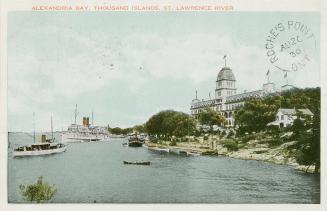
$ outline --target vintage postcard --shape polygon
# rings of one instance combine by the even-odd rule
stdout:
[[[202,1],[119,1],[112,0],[68,1],[21,1],[1,1],[1,210],[112,209],[209,209],[239,210],[246,206],[251,209],[279,209],[326,210],[326,166],[325,159],[326,137],[321,129],[325,125],[326,107],[323,103],[326,92],[326,76],[324,60],[326,45],[324,1],[236,1],[232,0]]]

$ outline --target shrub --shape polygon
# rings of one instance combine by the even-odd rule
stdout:
[[[255,137],[255,134],[247,134],[249,135],[244,135],[244,136],[240,138],[240,140],[242,143],[246,143],[251,140],[254,139],[255,139],[256,135]]]
[[[267,134],[272,134],[270,135],[277,134],[278,134],[280,130],[278,126],[274,125],[271,125],[266,127]]]
[[[207,155],[211,156],[214,155],[218,155],[218,152],[215,150],[207,150],[209,151],[205,151],[200,154],[203,155]]]
[[[227,135],[227,138],[230,138],[234,136],[235,135],[233,131],[231,130],[230,130]]]
[[[195,130],[195,135],[194,133],[195,137],[199,137],[201,134],[202,133],[198,130]]]
[[[175,139],[173,139],[169,144],[169,146],[176,146],[177,144]]]
[[[220,132],[219,137],[222,138],[226,136],[226,131],[224,130]]]
[[[32,184],[25,186],[21,184],[19,187],[19,188],[24,199],[24,200],[32,202],[34,201],[38,203],[44,202],[49,200],[53,197],[57,190],[53,184],[52,186],[47,183],[43,182],[43,178],[44,177],[40,176],[35,184]]]
[[[228,149],[230,151],[237,151],[238,149],[238,145],[236,141],[234,140],[224,140],[223,142],[222,140],[222,145]]]
[[[283,142],[283,140],[279,138],[275,138],[267,142],[269,147],[272,147],[281,145]]]

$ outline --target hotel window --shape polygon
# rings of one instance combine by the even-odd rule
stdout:
[[[284,115],[281,115],[281,120],[284,120]]]

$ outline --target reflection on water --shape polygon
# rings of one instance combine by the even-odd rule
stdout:
[[[308,174],[295,170],[290,167],[255,161],[242,160],[225,157],[209,157],[205,156],[187,157],[155,152],[144,148],[137,148],[123,147],[122,144],[125,140],[118,139],[107,142],[85,143],[77,143],[69,144],[65,153],[53,155],[24,158],[12,158],[12,150],[15,146],[33,142],[33,137],[20,133],[11,133],[9,137],[10,144],[8,156],[8,181],[9,203],[23,202],[19,190],[19,184],[26,184],[36,181],[41,174],[48,183],[55,184],[58,190],[52,202],[63,203],[91,203],[95,200],[100,203],[320,203],[320,176]],[[150,166],[123,165],[123,160],[133,161],[137,160],[152,161]]]

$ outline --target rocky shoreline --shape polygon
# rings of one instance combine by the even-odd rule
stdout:
[[[293,156],[291,156],[291,151],[287,147],[292,145],[296,143],[295,141],[283,143],[283,144],[271,147],[269,144],[270,139],[260,140],[253,139],[249,141],[245,144],[238,144],[238,150],[230,150],[224,143],[230,139],[228,139],[213,135],[206,138],[202,137],[189,137],[187,141],[181,142],[177,142],[171,147],[171,141],[162,141],[158,140],[157,143],[150,142],[146,142],[145,145],[150,148],[163,148],[173,150],[179,150],[187,152],[197,153],[202,155],[221,156],[227,156],[233,158],[247,160],[255,160],[260,161],[269,162],[282,165],[289,165],[295,169],[309,173],[314,173],[315,166],[306,166],[298,164]]]

